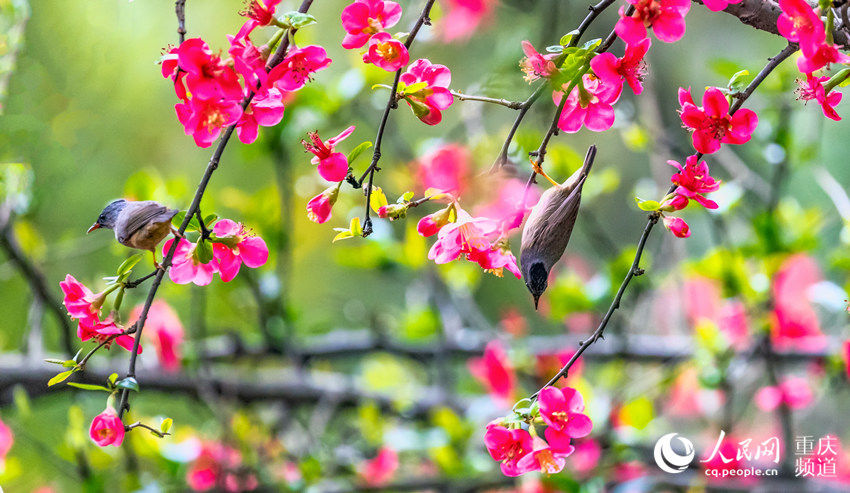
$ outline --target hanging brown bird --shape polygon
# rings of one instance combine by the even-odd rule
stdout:
[[[548,278],[551,268],[562,256],[568,244],[577,216],[580,204],[582,188],[592,165],[596,154],[596,146],[592,145],[588,150],[582,168],[578,170],[562,184],[557,184],[541,170],[537,171],[554,185],[544,192],[536,205],[532,208],[523,230],[520,258],[522,274],[528,289],[534,297],[535,309],[537,309],[539,298],[548,286]]]
[[[156,258],[156,247],[173,229],[171,222],[172,218],[180,211],[176,209],[171,209],[154,201],[130,201],[123,199],[118,199],[113,201],[105,207],[94,224],[88,229],[87,234],[99,228],[113,229],[118,242],[131,248],[152,251],[154,264],[158,269],[160,266]]]

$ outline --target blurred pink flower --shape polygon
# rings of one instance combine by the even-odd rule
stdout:
[[[394,477],[399,465],[398,454],[392,449],[383,446],[374,458],[362,462],[358,469],[359,476],[362,482],[368,486],[373,487],[378,487],[386,485]]]
[[[257,268],[265,264],[268,260],[269,252],[264,240],[240,223],[227,219],[219,219],[212,228],[213,237],[213,256],[217,266],[217,270],[224,282],[229,282],[237,275],[243,262],[248,268]]]
[[[435,189],[458,196],[462,195],[467,188],[467,181],[471,172],[471,158],[469,150],[464,146],[452,143],[435,148],[417,161],[416,166],[417,183],[421,184],[422,190]]]
[[[534,186],[526,188],[526,181],[515,178],[500,180],[496,191],[496,195],[494,199],[475,209],[477,215],[488,218],[498,222],[498,235],[505,235],[519,227],[527,215],[540,198],[541,193],[539,187]]]
[[[793,348],[807,350],[815,350],[824,348],[827,341],[820,328],[817,314],[809,301],[808,290],[811,286],[821,280],[820,271],[813,258],[804,254],[796,254],[787,258],[774,276],[771,290],[774,308],[771,317],[771,335],[774,345],[781,350]]]
[[[471,358],[468,362],[469,371],[477,380],[483,384],[493,398],[508,405],[512,400],[516,390],[516,376],[513,368],[501,343],[495,340],[486,345],[483,356],[479,358]]]
[[[374,35],[369,39],[367,51],[363,56],[364,63],[370,63],[380,68],[389,72],[395,72],[405,66],[409,61],[409,54],[407,49],[403,43],[393,37],[388,33],[382,32]]]
[[[14,437],[10,428],[0,419],[0,470],[2,470],[5,459],[12,447],[14,442]]]
[[[575,449],[569,460],[570,466],[570,470],[582,475],[586,475],[594,471],[597,467],[602,454],[602,448],[598,442],[590,437],[579,442],[574,445]]]
[[[230,491],[239,491],[238,484],[234,482],[234,478],[226,479],[231,472],[237,470],[241,464],[242,460],[240,453],[236,450],[226,445],[215,442],[203,442],[198,457],[190,464],[186,477],[186,482],[193,491],[207,491],[215,488]]]
[[[203,263],[197,258],[196,253],[197,244],[190,242],[183,237],[179,241],[172,259],[172,265],[169,271],[169,278],[174,282],[178,284],[184,284],[193,283],[199,286],[203,286],[207,285],[212,281],[213,275],[217,270],[217,264],[212,260],[207,263]],[[164,257],[170,249],[174,239],[170,238],[163,246],[162,253]]]
[[[438,28],[443,40],[448,43],[468,39],[479,27],[490,19],[497,3],[497,0],[446,0],[447,8]]]
[[[156,349],[160,365],[167,371],[177,371],[180,367],[181,349],[185,336],[184,328],[177,315],[171,307],[164,301],[156,300],[150,307],[145,324],[143,335]],[[137,305],[131,312],[129,320],[138,320],[142,310],[143,305]]]
[[[111,407],[107,407],[103,412],[95,417],[91,424],[89,433],[91,438],[98,446],[103,447],[110,445],[119,446],[123,443],[125,432],[124,424],[119,418],[115,409]]]
[[[784,378],[777,386],[770,386],[762,387],[756,394],[754,399],[757,406],[762,410],[766,412],[774,411],[778,406],[783,403],[791,409],[800,409],[806,407],[813,402],[814,396],[807,379],[799,377],[792,377]]]
[[[395,2],[382,0],[358,0],[343,8],[341,16],[342,25],[346,33],[342,45],[346,49],[360,48],[365,45],[373,35],[393,26],[398,22],[402,14],[402,10],[399,4]]]
[[[302,139],[301,143],[307,151],[314,154],[311,162],[318,165],[318,171],[321,177],[332,182],[339,182],[345,179],[349,169],[349,164],[346,156],[340,152],[335,152],[335,146],[353,133],[355,126],[352,125],[336,136],[324,141],[319,137],[318,132],[308,132],[311,143]]]

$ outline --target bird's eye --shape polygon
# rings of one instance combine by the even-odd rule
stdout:
[[[98,219],[98,222],[102,222],[105,221],[105,215],[100,215]]]

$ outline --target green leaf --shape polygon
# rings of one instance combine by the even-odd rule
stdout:
[[[579,30],[577,29],[569,32],[564,35],[560,39],[559,43],[563,46],[567,46],[575,35],[579,34]]]
[[[290,11],[277,16],[278,22],[285,27],[291,27],[296,29],[317,23],[317,19],[312,15],[296,11]]]
[[[371,141],[364,141],[349,152],[347,158],[350,167],[356,159],[367,149],[373,145]]]
[[[100,385],[89,384],[83,383],[73,382],[69,382],[67,385],[85,390],[97,390],[102,391],[111,392],[111,389]]]
[[[140,389],[139,385],[136,379],[132,377],[127,377],[117,382],[116,387],[117,388],[130,390],[138,392]]]
[[[72,375],[76,370],[72,369],[60,373],[51,378],[46,385],[49,387],[62,382]]]
[[[728,84],[728,88],[733,91],[736,92],[743,90],[749,83],[753,78],[747,70],[740,70],[733,75],[730,80]]]
[[[213,257],[213,252],[211,242],[202,240],[199,240],[195,249],[194,255],[197,260],[201,263],[206,264],[212,261]]]
[[[112,373],[107,379],[110,384],[114,385],[117,380],[118,376],[118,374],[116,373]]]
[[[553,46],[548,46],[546,47],[546,51],[550,53],[560,53],[564,50],[563,46],[559,45],[551,45]]]
[[[45,362],[54,364],[63,365],[65,364],[66,360],[47,358],[49,359],[44,359]]]
[[[211,226],[216,222],[218,218],[217,214],[213,213],[204,217],[204,224],[206,225],[208,229],[211,229]]]
[[[658,201],[650,200],[645,200],[635,197],[635,201],[640,209],[646,211],[655,211],[659,209],[661,205]]]
[[[173,422],[172,418],[165,418],[162,422],[160,426],[160,431],[164,434],[169,433],[171,428],[172,428]]]
[[[145,254],[139,253],[128,257],[118,268],[117,272],[117,276],[120,277],[124,275],[131,272],[134,266],[140,261],[141,261]]]

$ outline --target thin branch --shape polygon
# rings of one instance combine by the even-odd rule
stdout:
[[[178,23],[178,27],[177,31],[180,45],[185,40],[185,36],[187,32],[185,26],[185,8],[186,0],[175,0],[175,11]]]
[[[461,101],[475,101],[489,103],[504,106],[508,108],[518,110],[522,108],[525,102],[505,100],[507,99],[492,98],[483,96],[468,95],[455,91],[451,91],[451,94],[457,99]]]
[[[370,214],[370,205],[375,172],[379,171],[378,164],[381,157],[381,146],[390,112],[398,106],[397,90],[403,68],[399,68],[395,73],[389,96],[380,122],[375,140],[372,159],[370,165],[357,182],[357,188],[362,187],[364,181],[368,175],[368,184],[364,190],[365,198],[365,214],[363,224],[363,237],[369,236],[372,231],[372,224]],[[422,25],[430,25],[430,12],[436,0],[427,0],[421,14],[406,39],[405,47],[409,50]]]
[[[135,377],[137,356],[143,330],[149,311],[166,271],[170,265],[179,242],[174,241],[163,260],[162,269],[157,271],[136,325],[137,330],[128,366],[127,377]],[[212,175],[218,167],[222,155],[236,127],[236,123],[226,128],[208,164],[185,216],[178,230],[178,235],[183,235],[187,228],[192,217],[199,209],[201,201]],[[267,63],[266,70],[270,70],[282,61],[289,47],[291,35],[285,37]],[[129,390],[123,389],[121,396],[118,416],[122,418],[128,407]],[[312,0],[303,0],[298,12],[306,13],[312,4]],[[242,105],[243,110],[247,109],[255,93],[251,90]]]

